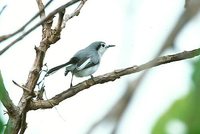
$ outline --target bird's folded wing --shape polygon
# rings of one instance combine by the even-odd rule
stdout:
[[[99,63],[97,62],[99,61],[95,62],[94,59],[93,61],[91,57],[87,57],[83,59],[78,62],[76,69],[78,70],[82,70],[93,66]]]
[[[82,70],[88,67],[88,65],[89,67],[91,63],[92,64],[91,58],[84,58],[84,59],[79,61],[77,65],[77,69],[76,67],[77,70]]]

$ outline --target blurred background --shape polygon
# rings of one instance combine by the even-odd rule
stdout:
[[[157,67],[144,72],[129,75],[122,77],[116,81],[94,86],[64,101],[54,108],[45,110],[30,111],[27,118],[28,126],[26,133],[29,134],[57,133],[84,134],[88,133],[97,134],[108,134],[112,133],[123,134],[195,134],[200,133],[200,104],[200,81],[200,59],[197,57],[192,59],[168,64]],[[94,75],[95,76],[109,72],[114,70],[142,64],[158,56],[163,55],[172,54],[192,49],[199,48],[200,42],[199,38],[200,32],[200,17],[198,13],[200,5],[199,0],[177,0],[175,1],[163,0],[88,0],[78,16],[67,22],[66,27],[62,32],[61,38],[57,43],[52,45],[48,51],[44,61],[50,68],[68,61],[76,51],[87,46],[94,41],[100,40],[110,44],[115,44],[116,47],[108,50],[104,56],[100,68]],[[0,68],[4,83],[14,103],[17,104],[22,94],[22,90],[12,83],[12,79],[21,84],[25,83],[34,60],[35,54],[34,47],[39,45],[41,38],[41,26],[15,45],[0,57]],[[28,21],[38,10],[36,1],[32,0],[22,0],[18,1],[10,0],[0,0],[0,10],[6,5],[5,9],[0,16],[0,35],[9,34],[16,30]],[[63,91],[69,88],[69,85],[71,76],[64,77],[64,70],[61,70],[46,79],[45,84],[47,97],[50,98]],[[59,0],[51,3],[46,10],[47,14],[66,2],[66,0]],[[4,125],[7,121],[8,117],[4,113],[5,108],[1,105],[0,114]],[[16,38],[16,36],[0,44],[0,50]],[[66,10],[66,14],[70,14],[76,8],[77,4]],[[74,78],[74,83],[76,84],[89,78]],[[24,32],[41,19],[37,18]]]

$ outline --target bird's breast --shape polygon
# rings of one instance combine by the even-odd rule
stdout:
[[[92,75],[95,71],[96,72],[99,66],[99,64],[97,64],[93,66],[79,71],[78,71],[73,74],[78,77],[84,77]]]

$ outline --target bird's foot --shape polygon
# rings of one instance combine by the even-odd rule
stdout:
[[[94,77],[93,75],[90,75],[93,82],[95,82]]]

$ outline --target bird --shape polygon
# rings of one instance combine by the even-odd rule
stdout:
[[[48,76],[54,73],[60,69],[65,67],[65,71],[64,75],[66,76],[70,71],[72,75],[70,85],[71,88],[73,85],[72,83],[74,74],[77,77],[82,77],[91,76],[92,80],[93,79],[93,75],[92,74],[96,72],[100,64],[101,60],[101,58],[106,50],[111,47],[113,47],[116,45],[107,45],[105,42],[101,41],[95,41],[85,48],[80,50],[74,54],[74,55],[69,61],[65,63],[52,68],[48,70],[46,76]]]

